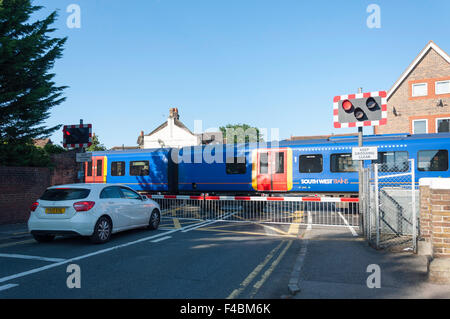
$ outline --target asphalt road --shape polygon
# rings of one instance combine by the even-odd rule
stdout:
[[[29,238],[16,239],[0,245],[0,298],[221,298],[283,298],[290,293],[287,288],[292,269],[299,251],[303,228],[286,225],[261,225],[245,223],[227,223],[199,224],[195,222],[176,219],[165,219],[157,231],[142,229],[116,234],[109,243],[102,245],[92,245],[88,239],[79,237],[58,238],[52,243],[38,243]],[[72,273],[66,271],[71,264],[79,265],[81,288],[68,288],[67,283],[68,278]]]

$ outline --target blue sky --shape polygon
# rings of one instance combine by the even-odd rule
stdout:
[[[95,132],[106,146],[134,145],[141,130],[148,133],[167,119],[169,107],[178,107],[181,121],[194,130],[194,120],[203,120],[203,129],[214,128],[231,123],[245,123],[262,128],[279,128],[280,138],[286,138],[292,135],[308,135],[355,132],[355,129],[334,129],[332,118],[332,96],[356,92],[359,86],[365,91],[388,90],[425,45],[432,39],[446,52],[450,52],[450,1],[417,1],[407,0],[383,1],[217,0],[135,0],[127,1],[105,0],[35,0],[34,3],[45,7],[37,17],[57,9],[59,13],[55,36],[68,36],[64,56],[55,64],[56,84],[70,86],[65,92],[66,102],[54,108],[45,124],[77,124],[82,117],[85,123],[92,123]],[[81,9],[81,29],[71,29],[66,26],[67,8],[71,4],[78,4]],[[365,9],[371,4],[378,4],[381,10],[381,29],[368,28],[366,22],[369,15]],[[50,136],[55,143],[62,141],[62,132]]]

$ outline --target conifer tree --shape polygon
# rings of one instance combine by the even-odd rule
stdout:
[[[60,128],[60,126],[46,127],[43,123],[50,115],[50,110],[65,100],[62,94],[66,86],[56,86],[54,80],[55,74],[51,73],[55,60],[62,56],[63,46],[68,38],[54,38],[49,35],[56,30],[51,27],[57,16],[56,10],[43,20],[29,21],[32,14],[39,10],[43,7],[33,5],[30,0],[0,0],[0,143],[4,145],[23,145],[30,143],[31,139],[47,137],[52,133]]]

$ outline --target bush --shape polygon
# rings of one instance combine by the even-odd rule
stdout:
[[[63,147],[56,145],[48,144],[43,148],[35,146],[30,142],[13,144],[4,142],[0,144],[0,166],[8,166],[39,167],[53,167],[50,156],[53,154],[58,154],[66,151]]]

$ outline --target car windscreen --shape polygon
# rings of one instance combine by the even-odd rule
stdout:
[[[90,191],[89,189],[73,188],[55,188],[53,189],[47,189],[44,193],[40,198],[41,200],[52,201],[57,201],[74,200],[83,199],[89,196]]]

